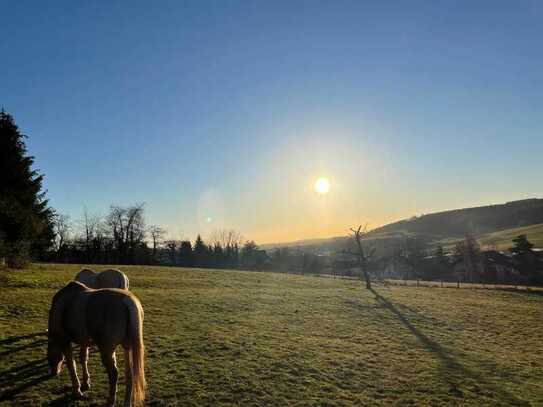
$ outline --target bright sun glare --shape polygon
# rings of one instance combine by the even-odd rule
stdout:
[[[330,188],[330,184],[329,180],[325,177],[321,177],[316,180],[316,181],[314,185],[315,191],[319,193],[320,194],[324,194],[328,193]]]

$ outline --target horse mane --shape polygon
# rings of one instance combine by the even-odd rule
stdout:
[[[81,283],[77,281],[70,281],[69,283],[62,288],[54,295],[53,300],[53,305],[54,305],[56,301],[64,295],[69,292],[82,291],[83,291],[89,288],[88,287]]]

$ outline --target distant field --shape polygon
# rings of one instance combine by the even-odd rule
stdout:
[[[481,245],[485,247],[496,247],[501,250],[506,250],[512,246],[512,239],[522,234],[527,235],[529,241],[539,248],[543,248],[543,224],[537,224],[528,226],[510,229],[492,233],[482,236],[478,239]]]
[[[470,405],[543,405],[543,331],[542,327],[543,296],[534,293],[444,288],[388,287],[377,286],[374,292],[362,289],[360,281],[264,273],[135,266],[122,268],[129,276],[133,290],[141,298],[145,311],[145,337],[147,352],[148,401],[158,405]],[[76,265],[34,265],[23,271],[0,271],[0,405],[65,405],[69,399],[69,378],[65,370],[59,378],[44,379],[47,313],[52,295],[80,268]],[[106,394],[106,376],[96,353],[91,354],[91,380],[90,401],[77,404],[84,406],[103,402]],[[121,386],[117,395],[122,400]]]
[[[543,248],[543,224],[537,224],[523,227],[508,229],[483,235],[476,237],[479,243],[483,249],[487,249],[508,250],[513,244],[512,239],[522,234],[527,235],[529,241],[533,243],[536,248]],[[435,245],[440,244],[447,249],[452,249],[457,242],[462,239],[453,238],[436,241]]]

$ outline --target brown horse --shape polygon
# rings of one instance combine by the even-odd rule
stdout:
[[[109,395],[107,401],[107,406],[113,406],[115,402],[118,374],[116,363],[115,350],[119,344],[123,346],[125,354],[125,376],[126,388],[124,406],[143,404],[145,389],[143,328],[143,310],[138,299],[130,291],[117,289],[91,289],[78,282],[70,282],[55,294],[49,314],[48,346],[47,355],[52,375],[59,375],[64,357],[72,381],[74,398],[83,398],[82,393],[90,388],[89,375],[87,367],[89,345],[93,344],[97,346],[109,377]],[[72,352],[72,343],[80,344],[80,357],[83,373],[83,383],[80,385]]]
[[[91,269],[83,268],[75,277],[74,281],[78,281],[84,284],[88,287],[96,289],[103,288],[112,288],[129,289],[129,281],[127,276],[122,271],[115,269],[108,269],[101,272],[97,272]]]

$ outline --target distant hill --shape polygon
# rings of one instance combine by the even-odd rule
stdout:
[[[478,238],[483,246],[504,249],[510,246],[512,238],[521,234],[527,234],[529,239],[538,247],[543,247],[543,199],[534,198],[509,202],[501,204],[452,210],[423,215],[385,225],[370,232],[367,240],[379,247],[389,247],[405,236],[416,236],[423,239],[432,244],[442,244],[446,247],[450,247],[457,241],[470,234]],[[262,247],[268,250],[280,247],[300,248],[304,250],[317,252],[341,250],[346,244],[348,238],[343,236],[326,239],[314,239],[295,242],[263,245]]]
[[[446,238],[463,237],[468,234],[478,236],[502,230],[543,223],[543,199],[526,199],[503,204],[453,210],[424,215],[386,225],[374,230],[374,234],[404,232],[436,238]]]
[[[543,223],[540,224],[532,225],[509,229],[504,230],[483,235],[478,237],[478,241],[483,248],[489,249],[506,250],[512,246],[512,239],[522,234],[527,235],[529,241],[534,244],[536,248],[543,248]]]
[[[287,242],[275,243],[263,244],[259,245],[260,249],[269,250],[277,248],[294,247],[299,247],[318,246],[323,244],[328,245],[338,242],[341,246],[346,237],[344,236],[337,237],[325,238],[307,239]]]

